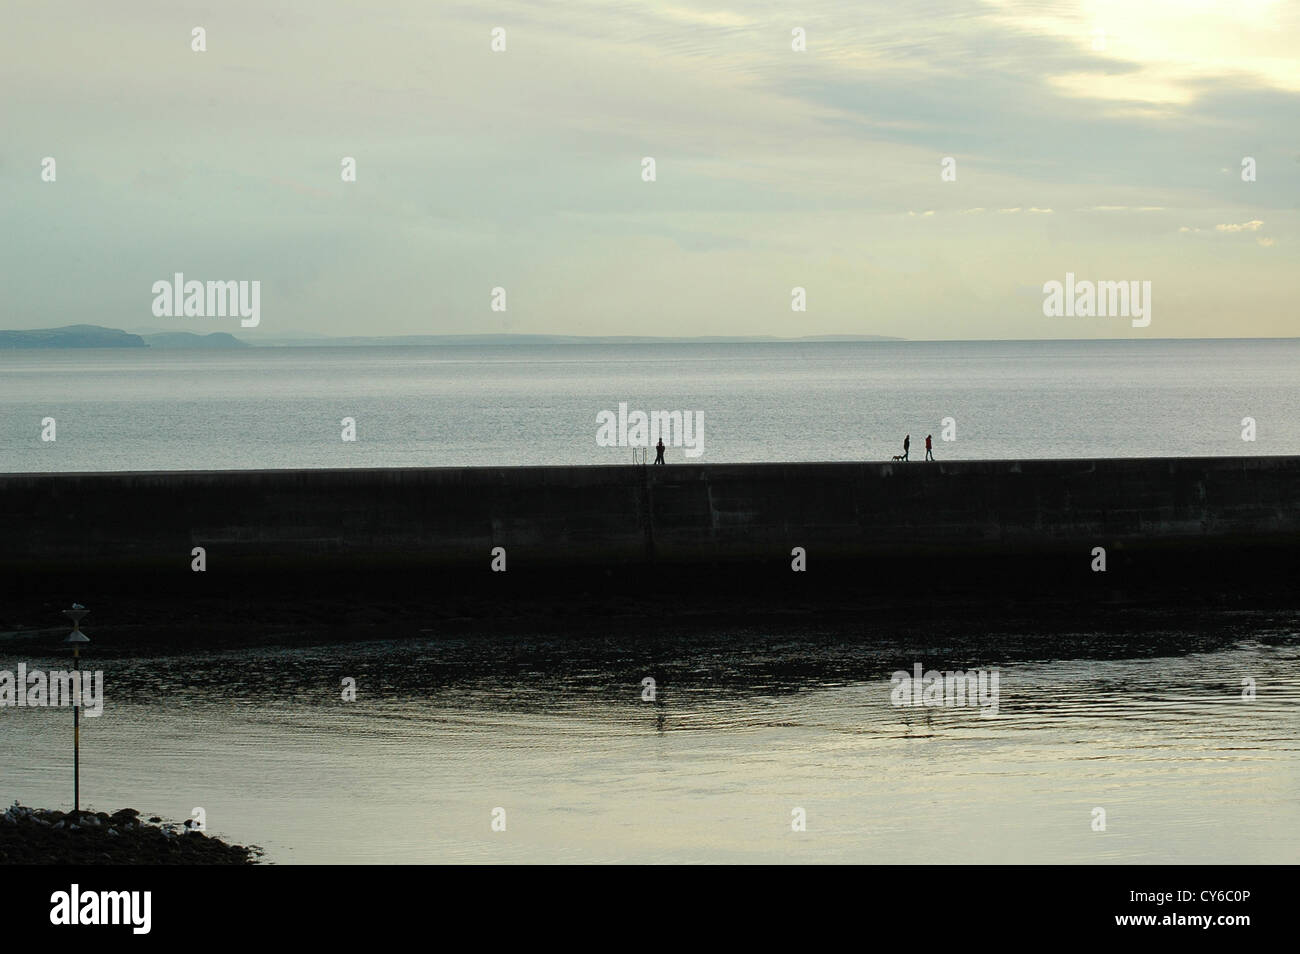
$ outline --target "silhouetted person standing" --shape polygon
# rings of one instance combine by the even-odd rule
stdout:
[[[932,442],[931,435],[927,435],[925,440],[926,456],[926,460],[932,461],[934,459],[932,451]]]
[[[665,446],[661,437],[656,446],[657,454],[655,462],[656,465],[661,464],[665,464],[664,456]]]
[[[902,459],[906,462],[909,458],[910,438],[910,433],[904,437],[903,449],[904,451]]]

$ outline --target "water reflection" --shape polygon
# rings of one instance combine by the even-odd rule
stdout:
[[[732,633],[632,641],[614,636],[576,639],[479,637],[252,650],[102,660],[108,686],[104,717],[83,725],[83,787],[99,805],[135,807],[182,817],[202,804],[216,830],[265,846],[271,861],[1135,861],[1294,861],[1300,854],[1299,638],[1293,625],[1255,631],[1054,637],[806,637]],[[66,712],[0,709],[0,733],[9,751],[6,797],[52,806],[66,800]],[[969,708],[901,708],[890,705],[890,674],[918,662],[935,669],[999,668],[1000,695],[996,718]],[[508,807],[511,837],[492,837],[487,811]],[[807,809],[810,829],[791,842],[788,818],[793,806]],[[1113,823],[1105,834],[1090,830],[1090,811],[1105,806]],[[357,701],[341,701],[342,678],[356,679]],[[646,676],[655,679],[655,700],[642,701]],[[1243,698],[1243,679],[1255,680],[1256,698]]]

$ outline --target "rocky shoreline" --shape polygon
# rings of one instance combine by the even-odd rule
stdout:
[[[165,822],[156,815],[144,821],[137,810],[125,808],[112,813],[83,811],[77,812],[37,809],[20,805],[16,802],[0,816],[0,864],[133,865],[137,864],[232,865],[256,864],[263,851],[255,846],[231,845],[186,826]]]

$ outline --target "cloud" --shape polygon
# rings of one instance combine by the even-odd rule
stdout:
[[[1093,212],[1126,212],[1130,211],[1139,212],[1146,212],[1165,211],[1165,207],[1161,206],[1138,206],[1116,205],[1099,205],[1077,209],[1074,211]]]
[[[491,22],[467,0],[390,0],[380,18],[345,0],[313,0],[310,17],[268,16],[257,0],[226,0],[208,28],[226,41],[199,57],[169,21],[146,14],[162,0],[110,12],[100,0],[12,0],[0,77],[21,94],[7,103],[0,208],[16,249],[0,281],[10,314],[67,325],[93,297],[105,318],[130,326],[152,281],[180,270],[261,279],[286,322],[309,314],[315,331],[354,333],[360,313],[377,333],[474,330],[483,321],[484,287],[509,286],[519,331],[608,331],[615,302],[636,301],[620,328],[627,333],[780,333],[789,306],[767,312],[766,277],[793,270],[820,288],[806,333],[846,331],[833,316],[862,314],[862,280],[852,263],[877,262],[880,301],[861,331],[910,336],[1047,336],[1036,312],[1008,315],[1004,299],[1030,268],[1056,273],[1057,258],[1140,257],[1172,285],[1195,290],[1179,334],[1214,333],[1237,263],[1223,249],[1287,241],[1296,228],[1300,173],[1294,141],[1300,23],[1281,4],[1244,0],[1215,10],[1209,0],[1056,0],[926,0],[825,0],[795,12],[780,0],[497,0]],[[1240,325],[1243,335],[1287,332],[1296,275],[1279,256],[1257,254],[1262,299]],[[950,304],[983,287],[985,311],[956,320]],[[58,156],[58,184],[40,183],[29,157]],[[492,54],[486,29],[498,23],[509,28],[509,52]],[[1259,182],[1244,186],[1235,167],[1243,154],[1259,160]],[[937,163],[959,155],[960,181],[941,184]],[[341,156],[358,158],[357,182],[339,180]],[[642,182],[639,161],[656,156],[659,181]],[[789,49],[793,26],[807,29],[808,53]],[[895,227],[908,216],[946,220],[918,230]],[[1090,49],[1094,27],[1105,28],[1106,50]],[[935,282],[907,278],[930,267]]]
[[[658,12],[672,20],[696,25],[718,27],[743,27],[753,25],[755,21],[741,14],[724,10],[709,11],[693,10],[677,7],[659,7]]]

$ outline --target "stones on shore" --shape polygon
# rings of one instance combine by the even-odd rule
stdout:
[[[254,864],[263,852],[255,846],[231,845],[186,827],[182,832],[175,824],[162,823],[161,816],[151,816],[149,823],[141,821],[139,811],[125,807],[111,814],[103,812],[66,812],[29,808],[16,802],[0,816],[0,864]]]

